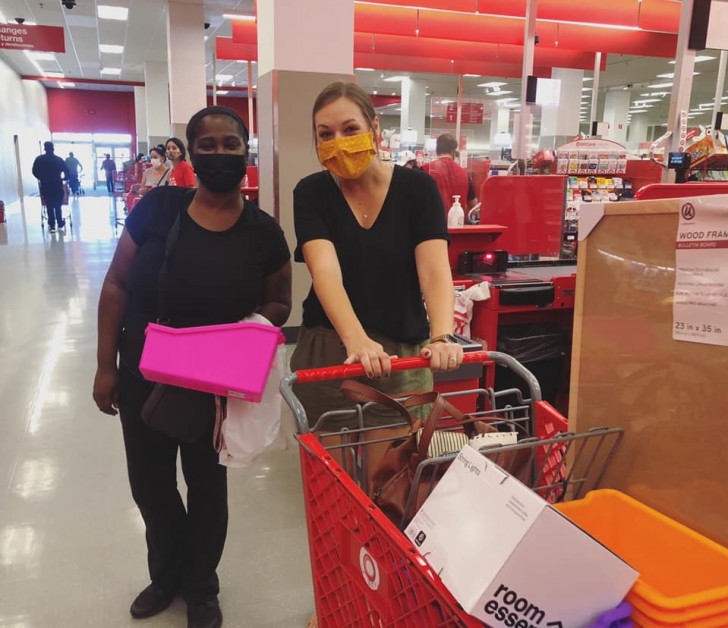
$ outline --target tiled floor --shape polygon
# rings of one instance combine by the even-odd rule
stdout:
[[[96,309],[100,287],[121,229],[113,226],[113,206],[108,198],[88,196],[72,203],[73,228],[63,235],[41,230],[39,198],[8,206],[8,222],[0,227],[0,628],[150,627],[186,626],[185,605],[179,598],[165,613],[147,620],[133,620],[127,611],[131,600],[148,582],[142,523],[127,484],[119,420],[97,412],[90,395],[95,366]],[[220,597],[227,627],[304,627],[314,607],[296,445],[287,449],[267,456],[249,468],[229,471],[230,523],[227,545],[220,569],[222,588]]]

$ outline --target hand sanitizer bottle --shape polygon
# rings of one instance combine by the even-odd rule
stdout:
[[[459,227],[464,227],[464,211],[459,201],[460,197],[458,194],[453,196],[454,201],[448,212],[447,219],[447,224],[448,228]]]

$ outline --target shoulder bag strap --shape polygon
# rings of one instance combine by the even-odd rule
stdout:
[[[171,171],[171,168],[167,168],[162,176],[158,182],[157,181],[156,187],[158,187],[163,184],[165,180],[169,175]]]
[[[166,298],[166,293],[168,285],[168,280],[169,262],[178,241],[181,225],[181,218],[184,208],[182,208],[177,213],[174,221],[167,235],[165,243],[165,250],[164,259],[158,277],[158,303],[157,312],[158,316],[157,321],[158,324],[168,325],[170,321],[169,313],[167,309]]]

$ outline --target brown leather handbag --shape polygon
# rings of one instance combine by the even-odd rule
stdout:
[[[402,528],[409,522],[403,520],[408,499],[413,486],[418,465],[429,457],[428,451],[443,414],[447,412],[469,437],[482,433],[498,431],[485,421],[464,414],[437,392],[417,393],[404,398],[401,403],[378,390],[354,380],[345,380],[341,386],[341,391],[347,397],[359,403],[376,402],[396,411],[410,424],[410,431],[406,437],[392,441],[374,469],[370,473],[370,498],[395,525]],[[419,479],[413,506],[407,516],[411,517],[417,512],[444,472],[448,465],[434,465]],[[509,454],[507,463],[512,475],[519,477],[529,462],[528,452],[524,450]],[[425,421],[413,417],[408,409],[432,403],[432,408]],[[501,417],[487,417],[489,421],[502,421]]]

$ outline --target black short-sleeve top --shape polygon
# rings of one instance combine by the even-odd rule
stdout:
[[[302,245],[311,240],[324,239],[333,242],[341,269],[344,286],[357,316],[366,330],[379,332],[399,342],[418,343],[429,337],[429,328],[416,269],[415,248],[422,242],[435,239],[449,240],[442,201],[435,181],[424,172],[395,165],[390,185],[380,213],[373,225],[367,229],[360,226],[333,177],[326,171],[310,175],[299,182],[294,191],[294,218],[297,241],[294,260],[303,262]],[[312,288],[303,305],[303,322],[305,326],[332,326]]]
[[[126,220],[126,229],[138,248],[132,264],[128,289],[129,295],[122,337],[122,360],[125,347],[133,351],[132,363],[140,352],[146,324],[157,319],[159,285],[158,276],[164,258],[167,235],[177,216],[181,215],[179,238],[168,263],[168,279],[165,302],[173,326],[178,327],[229,323],[239,321],[253,312],[262,304],[265,278],[277,271],[290,259],[290,253],[282,231],[273,218],[247,200],[239,219],[231,228],[221,232],[210,231],[197,224],[186,212],[197,190],[167,186],[153,189],[140,200]]]

